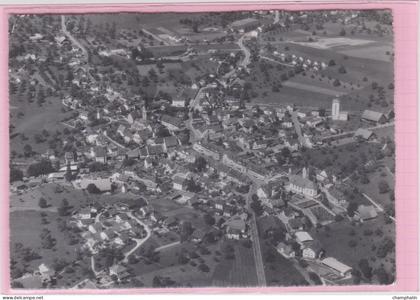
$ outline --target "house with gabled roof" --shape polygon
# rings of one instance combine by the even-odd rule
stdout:
[[[103,229],[103,225],[99,222],[97,222],[93,224],[88,226],[89,231],[93,234],[95,234],[101,232]]]
[[[161,124],[167,128],[171,131],[178,131],[182,129],[183,127],[183,123],[184,123],[181,119],[167,115],[163,115],[161,119]]]
[[[359,206],[356,212],[355,211],[355,215],[359,220],[363,222],[366,221],[376,218],[378,215],[377,211],[373,205],[359,205]]]
[[[381,124],[386,122],[386,118],[384,114],[380,112],[369,110],[365,110],[362,114],[361,118],[366,121],[374,123],[378,123]]]
[[[288,244],[282,243],[284,242],[279,242],[276,247],[277,252],[280,254],[284,257],[289,259],[290,258],[294,258],[295,256],[295,251],[294,251],[292,246]]]
[[[163,140],[163,148],[165,152],[168,152],[174,149],[179,145],[178,140],[176,136],[171,136],[167,137],[164,137]]]
[[[116,276],[117,280],[120,282],[126,280],[129,276],[130,278],[130,274],[128,271],[127,267],[120,265],[115,264],[109,268],[109,275],[112,276]]]
[[[316,259],[321,258],[322,254],[323,256],[324,251],[321,244],[317,241],[313,241],[304,246],[304,247],[302,251],[302,257],[306,259]]]

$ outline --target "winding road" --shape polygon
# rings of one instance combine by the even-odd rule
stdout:
[[[138,224],[142,225],[146,232],[146,237],[145,237],[141,239],[134,239],[135,243],[136,241],[136,246],[126,253],[125,252],[123,262],[128,262],[128,257],[133,253],[147,241],[151,236],[151,229],[144,223],[139,219],[132,214],[132,212],[127,212],[127,215],[131,218],[135,220]]]

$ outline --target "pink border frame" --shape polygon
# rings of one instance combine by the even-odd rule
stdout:
[[[2,292],[8,294],[45,294],[144,294],[167,293],[267,293],[314,292],[389,292],[418,291],[418,200],[417,140],[418,136],[417,123],[417,33],[418,1],[379,2],[375,3],[354,1],[349,3],[298,3],[294,2],[236,3],[216,3],[138,4],[118,5],[114,4],[96,5],[49,5],[33,6],[29,5],[0,7],[0,38],[3,45],[8,45],[8,13],[61,13],[160,12],[183,12],[284,9],[290,10],[345,9],[392,9],[394,17],[395,49],[395,95],[397,160],[396,169],[396,216],[397,222],[396,265],[397,263],[396,281],[393,285],[385,286],[366,285],[360,286],[273,287],[227,288],[179,288],[157,289],[150,288],[138,289],[85,290],[14,290],[9,287],[10,280],[9,267],[9,207],[8,203],[9,179],[9,142],[8,129],[9,119],[8,86],[8,47],[0,47],[0,96],[4,100],[0,102],[0,137],[5,146],[1,148],[0,171],[1,209],[1,243],[3,252],[0,258],[3,266],[1,284]]]

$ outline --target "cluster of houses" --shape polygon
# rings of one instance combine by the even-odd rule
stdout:
[[[93,206],[91,207],[86,207],[79,210],[74,214],[69,222],[69,226],[74,226],[80,229],[80,234],[84,241],[83,248],[93,254],[97,254],[102,249],[109,247],[122,248],[132,241],[134,239],[142,239],[145,235],[145,231],[142,225],[134,219],[128,216],[126,212],[118,210],[116,207],[112,206],[99,209]]]

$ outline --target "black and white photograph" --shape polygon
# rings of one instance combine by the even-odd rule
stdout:
[[[311,11],[264,10],[256,11],[139,13],[39,14],[10,14],[8,22],[9,43],[10,245],[10,279],[12,288],[32,290],[166,288],[391,285],[396,279],[395,240],[394,36],[392,10],[315,10]]]

